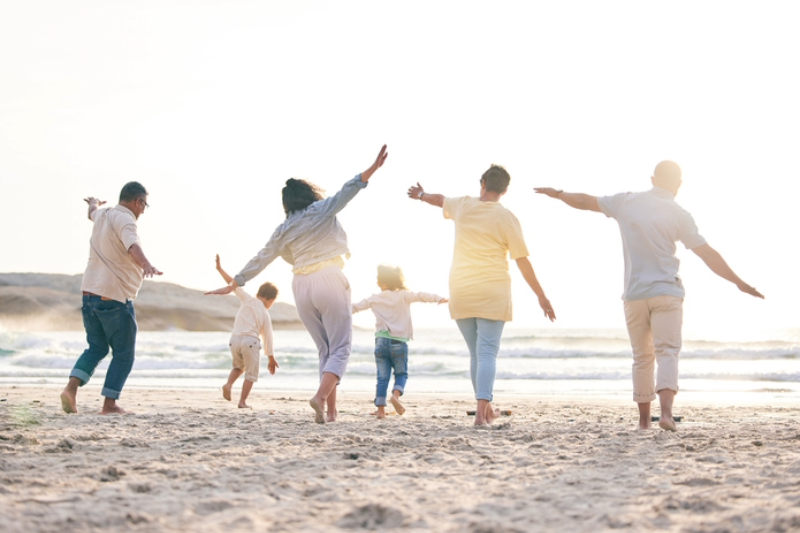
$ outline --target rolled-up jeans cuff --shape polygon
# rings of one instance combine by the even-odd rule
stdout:
[[[386,406],[387,404],[386,397],[377,397],[374,402],[375,405],[380,407],[381,406]]]
[[[89,380],[91,376],[87,373],[79,369],[73,369],[70,373],[69,377],[75,377],[82,381],[80,386],[85,385]]]
[[[394,386],[393,391],[399,391],[401,396],[404,394],[404,387]]]
[[[101,394],[102,396],[107,398],[116,400],[119,399],[121,392],[112,390],[106,387],[103,387]]]

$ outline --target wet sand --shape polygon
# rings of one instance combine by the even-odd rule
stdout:
[[[315,425],[307,393],[271,393],[255,388],[250,400],[253,410],[241,410],[212,390],[126,390],[120,405],[136,411],[135,416],[100,416],[99,387],[81,389],[78,416],[62,413],[58,387],[0,388],[0,496],[3,532],[121,531],[322,531],[387,530],[454,532],[603,531],[611,530],[689,532],[800,531],[800,405],[770,400],[732,407],[687,395],[676,402],[676,414],[684,416],[677,433],[637,430],[634,403],[598,398],[515,397],[498,399],[497,407],[513,411],[490,428],[474,428],[466,412],[475,405],[467,396],[410,395],[404,400],[406,414],[376,421],[369,396],[341,393],[339,423]]]

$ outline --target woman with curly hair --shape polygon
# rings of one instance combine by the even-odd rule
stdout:
[[[286,219],[275,231],[267,243],[233,279],[231,284],[208,294],[227,294],[257,275],[279,256],[293,266],[294,276],[292,286],[299,317],[315,342],[319,353],[320,387],[310,402],[317,424],[336,421],[336,388],[344,373],[351,353],[352,335],[352,318],[350,285],[342,270],[344,263],[343,255],[349,257],[347,237],[336,216],[367,184],[374,172],[383,165],[388,155],[387,148],[384,144],[373,164],[366,170],[345,183],[341,190],[329,198],[324,198],[320,188],[306,180],[289,179],[281,192]]]

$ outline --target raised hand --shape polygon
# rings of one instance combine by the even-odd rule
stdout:
[[[423,187],[417,181],[417,184],[409,188],[407,194],[412,199],[420,199],[420,195],[424,192]]]
[[[383,145],[374,163],[366,170],[361,174],[361,180],[366,183],[369,180],[373,173],[383,165],[388,156],[387,145]]]
[[[91,197],[84,198],[84,201],[91,206],[92,205],[98,206],[98,207],[103,205],[107,203],[106,202],[90,196]]]
[[[206,295],[223,295],[230,294],[234,289],[234,287],[230,285],[226,285],[225,287],[210,291],[203,293]]]
[[[558,198],[559,193],[563,192],[563,191],[547,187],[538,187],[533,190],[539,194],[543,194],[552,198]]]

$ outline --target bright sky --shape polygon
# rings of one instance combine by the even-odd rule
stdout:
[[[375,266],[383,261],[403,267],[412,290],[446,293],[454,227],[437,209],[406,199],[407,187],[419,180],[426,190],[452,196],[477,195],[479,175],[493,162],[505,165],[513,179],[503,203],[520,218],[537,274],[558,314],[557,327],[624,327],[621,304],[623,266],[617,223],[597,213],[583,213],[532,192],[535,185],[600,195],[647,189],[654,164],[669,158],[683,166],[684,186],[676,199],[694,215],[701,232],[741,277],[767,295],[765,302],[753,299],[712,274],[693,253],[679,249],[687,294],[685,330],[750,336],[764,328],[797,326],[797,218],[800,100],[798,14],[796,2],[472,2],[124,1],[52,1],[0,3],[0,190],[6,203],[0,213],[0,272],[82,273],[91,230],[82,198],[91,195],[115,202],[122,184],[137,179],[150,190],[150,207],[138,222],[145,254],[165,273],[161,280],[207,290],[222,285],[213,267],[216,252],[233,275],[260,249],[283,218],[279,191],[288,177],[308,178],[332,193],[346,180],[369,166],[383,143],[389,145],[389,161],[341,215],[353,255],[346,269],[356,300],[375,292]],[[515,327],[546,327],[534,296],[514,272]],[[283,301],[292,302],[290,266],[278,260],[254,281],[277,281]],[[448,325],[447,309],[421,304],[414,311],[416,327]],[[369,328],[373,318],[365,312],[357,322]]]

